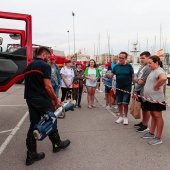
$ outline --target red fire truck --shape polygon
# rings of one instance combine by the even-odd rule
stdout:
[[[6,12],[1,12],[0,10],[0,19],[4,19],[15,20],[25,21],[25,30],[11,29],[4,28],[0,28],[0,33],[2,33],[9,34],[11,38],[15,39],[20,39],[20,43],[16,45],[17,44],[8,44],[7,47],[7,51],[3,53],[2,47],[0,47],[0,92],[4,92],[8,90],[12,85],[20,81],[24,78],[23,72],[28,64],[31,63],[36,54],[36,48],[40,47],[37,44],[36,47],[32,43],[32,19],[31,15],[26,14],[22,14]],[[61,59],[57,58],[57,64],[64,64],[63,56],[62,55]],[[0,38],[0,45],[2,45],[3,40],[4,39]]]

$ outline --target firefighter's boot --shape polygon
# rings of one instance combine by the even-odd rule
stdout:
[[[53,147],[53,151],[54,153],[58,152],[62,149],[64,149],[70,145],[70,141],[68,140],[61,141],[60,138],[59,133],[58,135],[58,130],[56,130],[56,131],[49,135],[49,139],[51,140]]]
[[[28,165],[28,166],[32,164],[36,161],[38,161],[44,158],[45,156],[45,154],[43,152],[37,153],[36,148],[36,140],[33,138],[27,138],[26,143],[28,151],[27,152],[26,165]]]

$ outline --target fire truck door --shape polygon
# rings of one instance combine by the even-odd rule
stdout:
[[[26,47],[22,47],[11,53],[4,53],[0,52],[0,92],[6,91],[7,90],[14,84],[20,80],[23,79],[23,73],[27,65],[27,61],[26,53],[27,49]]]

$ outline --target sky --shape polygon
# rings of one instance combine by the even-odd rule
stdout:
[[[141,52],[148,49],[152,53],[164,47],[165,52],[170,52],[170,22],[169,18],[170,8],[170,0],[59,0],[14,0],[0,0],[0,11],[9,12],[29,14],[32,16],[33,23],[32,24],[33,35],[32,36],[34,44],[46,45],[58,50],[64,51],[67,56],[69,53],[69,44],[70,46],[70,54],[74,53],[74,36],[75,38],[75,52],[84,49],[86,54],[93,56],[94,54],[111,53],[115,55],[124,50],[130,54],[133,49],[133,43],[138,41],[138,50]],[[24,22],[5,20],[0,19],[0,28],[9,28],[24,29]],[[71,16],[74,11],[75,17]],[[73,24],[75,29],[73,31]]]

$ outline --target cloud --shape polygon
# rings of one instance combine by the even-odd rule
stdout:
[[[32,15],[33,25],[33,43],[43,44],[44,45],[55,46],[60,50],[64,50],[67,55],[68,53],[68,34],[67,30],[69,30],[70,47],[73,53],[74,40],[73,35],[73,21],[72,10],[75,14],[74,21],[75,30],[76,50],[77,51],[84,48],[92,55],[94,54],[94,43],[96,52],[97,54],[97,47],[99,43],[99,32],[100,34],[100,52],[103,53],[108,51],[108,45],[107,33],[110,33],[110,45],[112,50],[115,54],[120,52],[122,50],[128,50],[128,40],[130,43],[129,50],[133,48],[131,44],[136,38],[138,33],[139,42],[141,51],[146,49],[148,39],[149,50],[153,48],[155,35],[156,37],[157,50],[159,49],[160,25],[162,23],[162,42],[166,42],[167,48],[170,44],[169,43],[170,36],[168,19],[169,13],[169,8],[170,2],[167,0],[137,0],[139,1],[131,0],[99,0],[101,1],[93,0],[64,0],[60,1],[52,0],[46,1],[36,0],[19,0],[15,1],[15,5],[8,5],[11,4],[11,0],[0,1],[0,8],[6,11],[21,13],[27,13]],[[0,21],[0,27],[1,27],[7,24],[11,27],[16,27],[18,26],[23,28],[23,24],[14,23],[10,24]]]

